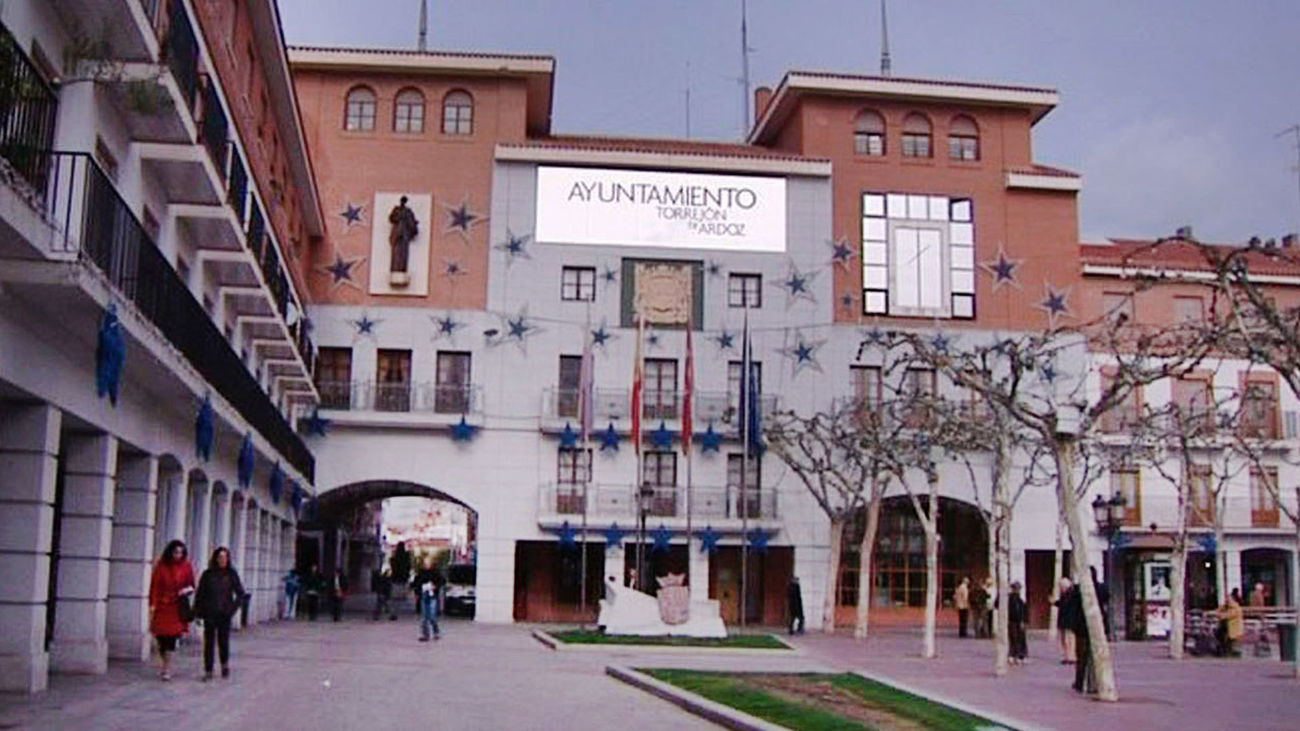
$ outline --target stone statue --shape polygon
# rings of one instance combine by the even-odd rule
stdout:
[[[407,205],[408,197],[402,196],[398,205],[393,208],[389,216],[391,227],[389,239],[391,248],[390,269],[390,282],[395,286],[406,286],[410,281],[408,269],[410,246],[418,234],[418,221],[414,213]]]

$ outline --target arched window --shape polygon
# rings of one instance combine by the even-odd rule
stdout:
[[[932,156],[931,147],[931,123],[925,116],[918,113],[912,113],[906,117],[903,124],[902,147],[902,154],[906,157],[919,157],[928,158]]]
[[[949,129],[949,157],[954,160],[973,161],[979,159],[979,140],[978,129],[973,119],[964,115],[959,115],[951,121]]]
[[[872,156],[883,156],[885,152],[885,125],[883,117],[874,111],[867,110],[860,113],[855,121],[854,138],[854,148],[856,154]]]
[[[376,110],[376,97],[373,91],[365,87],[356,87],[348,92],[346,99],[345,130],[352,131],[369,131],[374,129]]]
[[[398,93],[395,99],[393,130],[400,133],[423,133],[425,103],[423,94],[415,89],[405,89]]]
[[[443,134],[470,135],[473,130],[473,101],[471,96],[463,90],[455,90],[448,93],[443,99]]]

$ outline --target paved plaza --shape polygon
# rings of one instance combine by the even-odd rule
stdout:
[[[201,683],[201,659],[193,644],[181,651],[172,683],[159,683],[152,668],[137,664],[113,664],[107,676],[54,675],[49,692],[35,696],[0,694],[0,727],[124,729],[408,729],[450,723],[460,728],[495,729],[711,728],[709,723],[605,675],[605,666],[798,671],[858,670],[1038,728],[1294,729],[1300,726],[1300,682],[1287,678],[1288,667],[1277,661],[1190,659],[1177,664],[1160,658],[1160,645],[1125,643],[1117,648],[1123,702],[1113,705],[1084,700],[1068,688],[1073,668],[1057,664],[1054,649],[1044,637],[1030,638],[1031,663],[1000,680],[990,676],[989,642],[941,637],[939,660],[919,659],[920,634],[905,630],[888,630],[862,644],[845,635],[806,635],[793,639],[800,652],[789,657],[650,653],[628,650],[569,652],[548,650],[530,636],[531,626],[485,625],[457,619],[445,620],[443,640],[421,644],[408,608],[397,621],[372,622],[361,612],[348,613],[342,622],[284,622],[261,625],[233,637],[233,678]]]

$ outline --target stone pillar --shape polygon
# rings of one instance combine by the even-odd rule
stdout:
[[[215,498],[217,511],[216,535],[213,543],[218,546],[224,546],[231,551],[230,559],[233,565],[235,558],[233,554],[231,528],[232,494],[227,488]]]
[[[211,552],[215,547],[212,542],[211,530],[214,493],[213,485],[210,480],[206,480],[201,483],[191,487],[190,497],[198,503],[192,511],[195,515],[195,523],[193,530],[191,552],[195,570],[197,576],[207,565]]]
[[[231,529],[231,545],[232,559],[243,583],[249,580],[246,545],[247,527],[247,497],[246,493],[241,493],[237,502],[232,494],[230,513]],[[240,627],[241,614],[237,614],[232,624],[236,628]],[[251,591],[250,587],[245,583],[245,591]]]
[[[176,539],[182,540],[189,544],[186,532],[189,512],[189,490],[184,472],[170,474],[165,487],[168,495],[167,506],[167,515],[159,517],[159,523],[166,525],[166,533],[161,543],[165,547],[166,543]],[[191,561],[197,559],[193,554],[193,546],[189,546]]]
[[[56,622],[51,657],[51,669],[61,672],[102,674],[108,671],[107,611],[118,445],[115,437],[106,434],[70,436],[63,451],[64,469],[64,490],[60,535]]]
[[[158,473],[158,459],[152,456],[120,457],[114,509],[108,600],[108,626],[109,658],[148,662],[151,646],[148,623],[148,593],[152,570]]]
[[[43,405],[0,406],[0,577],[0,668],[0,691],[38,692],[47,688],[49,659],[44,646],[52,539],[61,412],[52,406]]]
[[[260,557],[259,552],[260,509],[254,505],[247,512],[246,543],[245,547],[247,574],[246,590],[251,594],[248,618],[250,626],[257,623],[257,613],[261,599],[259,588]]]

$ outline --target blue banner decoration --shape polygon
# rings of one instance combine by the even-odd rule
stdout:
[[[619,528],[615,521],[604,533],[606,541],[606,550],[621,546],[624,537],[627,533]]]
[[[118,399],[120,379],[124,365],[125,347],[120,321],[117,316],[115,305],[110,303],[102,317],[98,334],[96,352],[96,391],[99,398],[107,397],[115,408]]]
[[[301,428],[308,436],[314,436],[325,437],[331,424],[331,420],[322,417],[317,409],[308,417],[301,422]]]
[[[255,466],[255,452],[250,432],[246,433],[242,441],[237,463],[237,477],[238,485],[242,488],[247,488],[251,485]]]
[[[1217,542],[1214,534],[1205,534],[1198,539],[1199,546],[1204,553],[1217,554]]]
[[[561,449],[572,449],[576,446],[578,438],[578,433],[574,430],[569,422],[566,422],[564,429],[559,436]]]
[[[766,553],[770,536],[768,532],[760,528],[754,528],[749,532],[748,537],[751,549],[757,553],[762,554]]]
[[[618,451],[620,443],[620,436],[612,421],[602,435],[602,444],[600,448],[602,452],[608,450]]]
[[[712,555],[718,550],[718,542],[721,536],[713,529],[711,525],[707,525],[704,530],[698,534],[701,542],[701,552]]]
[[[284,488],[286,476],[278,461],[274,466],[270,474],[268,487],[271,498],[274,504],[279,504]]]
[[[302,509],[303,505],[305,492],[296,481],[291,481],[290,494],[291,505],[296,514]]]
[[[711,420],[706,431],[698,435],[701,446],[702,453],[707,453],[711,452],[716,453],[720,452],[720,447],[722,440],[722,435],[714,430],[714,426]]]
[[[214,414],[209,395],[206,395],[198,410],[195,421],[195,437],[196,455],[205,461],[210,461],[215,434]]]
[[[451,436],[453,441],[460,443],[466,443],[472,440],[475,436],[477,432],[477,427],[468,424],[464,416],[462,416],[459,422],[451,426]]]
[[[661,420],[659,427],[650,432],[651,441],[655,449],[664,450],[671,450],[674,436],[674,432],[667,428],[665,422]]]
[[[653,541],[653,545],[652,552],[665,552],[670,550],[673,533],[661,523],[657,529],[652,533]]]
[[[560,547],[566,549],[572,549],[576,547],[576,531],[567,520],[562,523],[558,536]]]

